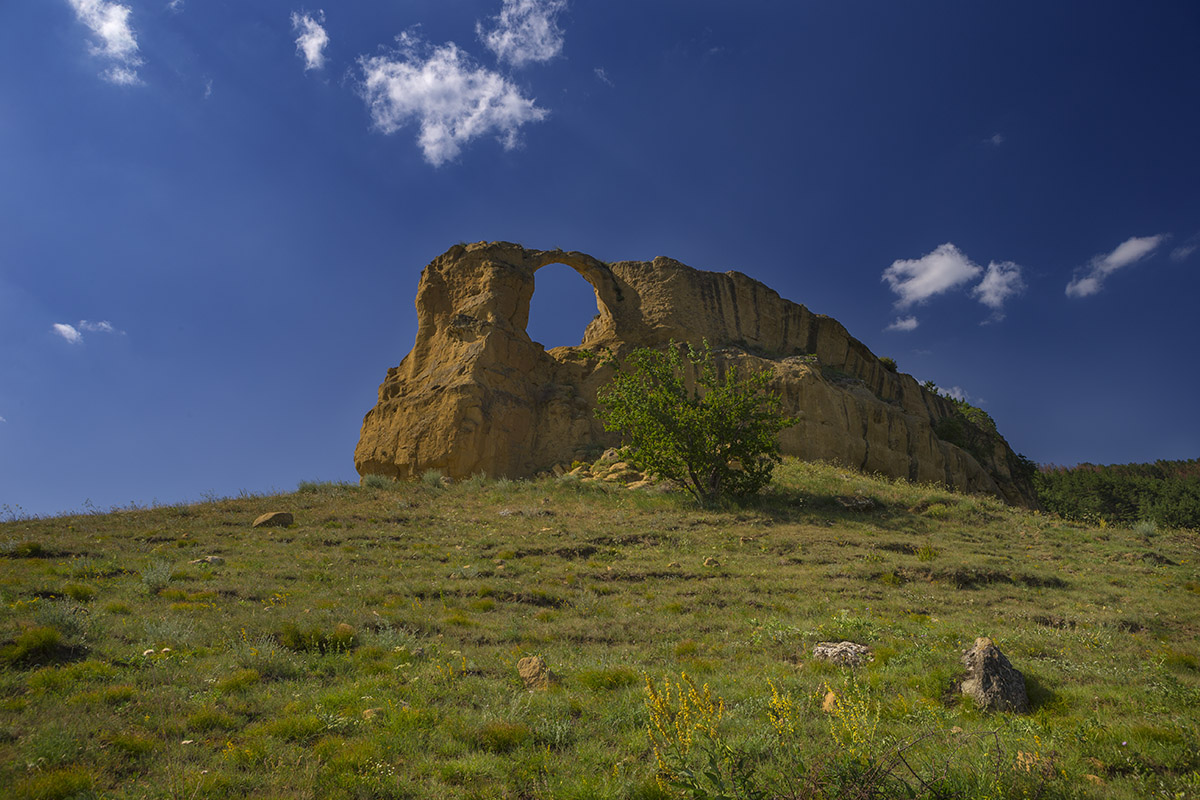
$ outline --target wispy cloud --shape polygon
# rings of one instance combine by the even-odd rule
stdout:
[[[599,81],[611,87],[615,85],[613,82],[608,76],[605,69],[597,66],[593,71]]]
[[[940,386],[936,387],[939,393],[954,400],[970,403],[975,406],[986,404],[986,401],[981,398],[975,398],[969,395],[967,391],[957,385],[952,387],[946,388]]]
[[[895,261],[884,271],[882,278],[899,297],[895,304],[897,308],[904,309],[973,280],[983,270],[951,243],[945,243],[920,259]]]
[[[1004,318],[1003,306],[1008,299],[1021,293],[1026,287],[1022,277],[1022,267],[1012,262],[990,262],[983,279],[970,293],[993,311],[991,320],[998,321]]]
[[[532,63],[546,62],[558,55],[563,48],[563,34],[554,17],[566,7],[566,0],[504,0],[500,15],[492,18],[490,30],[480,21],[476,26],[477,35],[486,46],[495,53],[498,60],[519,67]]]
[[[100,75],[106,80],[117,85],[136,85],[142,83],[136,71],[142,63],[136,38],[129,21],[131,10],[129,6],[107,0],[68,0],[80,22],[87,26],[99,42],[91,47],[92,54],[109,63],[109,68]]]
[[[1200,248],[1200,244],[1195,241],[1198,237],[1195,237],[1184,244],[1173,249],[1170,254],[1170,259],[1175,262],[1181,262],[1187,259],[1196,252]]]
[[[56,323],[52,325],[51,331],[71,344],[80,344],[83,340],[83,336],[74,326],[64,323]]]
[[[1121,244],[1110,253],[1093,256],[1086,269],[1080,272],[1066,287],[1066,295],[1070,297],[1085,297],[1095,294],[1101,290],[1105,279],[1120,269],[1144,259],[1157,249],[1167,239],[1166,234],[1144,237],[1132,237]]]
[[[989,145],[997,147],[1001,146],[1006,140],[1004,135],[998,132],[983,140],[983,143]]]
[[[184,0],[169,0],[166,5],[166,8],[173,13],[179,13],[183,10]]]
[[[890,331],[908,332],[916,329],[919,325],[919,320],[914,316],[908,316],[898,318],[888,326],[885,330]]]
[[[93,322],[86,320],[81,320],[75,325],[64,323],[56,323],[52,325],[51,331],[71,344],[82,344],[84,337],[83,332],[95,333],[116,334],[124,335],[122,331],[118,331],[108,320]]]
[[[398,47],[394,54],[359,59],[364,76],[361,92],[370,112],[374,126],[386,134],[393,133],[413,121],[419,124],[418,142],[427,161],[436,167],[456,158],[465,144],[485,134],[495,133],[506,149],[517,147],[521,125],[543,119],[549,113],[521,94],[516,86],[499,74],[479,66],[452,42],[431,49],[410,33],[397,37]]]
[[[305,61],[305,71],[323,68],[325,63],[324,48],[329,44],[329,37],[323,26],[325,20],[323,10],[318,10],[315,15],[307,13],[292,12],[291,19],[293,30],[299,33],[295,41],[298,54],[302,55]]]
[[[6,423],[7,421],[4,417],[0,416],[0,423]]]

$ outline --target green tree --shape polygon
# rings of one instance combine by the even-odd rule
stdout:
[[[665,352],[641,347],[628,355],[625,371],[619,371],[598,393],[598,415],[608,431],[620,431],[630,451],[629,459],[641,470],[677,481],[702,502],[724,497],[743,497],[757,492],[769,483],[774,468],[780,461],[777,433],[795,422],[783,416],[779,397],[766,389],[774,373],[770,369],[742,374],[735,365],[728,365],[721,376],[707,340],[699,350],[688,344],[685,355],[694,372],[693,386],[689,390],[682,348],[673,341]]]

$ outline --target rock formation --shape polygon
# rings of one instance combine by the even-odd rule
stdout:
[[[962,693],[974,699],[980,708],[989,711],[1010,711],[1024,714],[1031,710],[1023,675],[1012,666],[1010,662],[990,638],[981,637],[976,639],[973,647],[964,653],[962,660],[968,671],[960,687]]]
[[[1020,474],[1020,461],[998,434],[963,419],[954,402],[922,388],[911,376],[891,371],[837,321],[782,298],[763,284],[737,272],[718,273],[696,270],[669,258],[606,263],[580,252],[530,250],[515,244],[496,242],[455,246],[425,267],[417,292],[418,330],[415,345],[399,366],[388,370],[375,406],[365,417],[354,459],[358,473],[408,478],[434,468],[455,479],[476,474],[521,477],[593,457],[619,442],[595,417],[596,390],[613,374],[597,355],[605,348],[620,359],[634,348],[708,340],[722,362],[752,369],[771,367],[786,411],[799,421],[780,435],[783,454],[835,461],[860,470],[995,495],[1024,506],[1037,504],[1029,481]],[[526,333],[535,272],[550,263],[570,266],[594,288],[598,311],[579,346],[546,350]]]

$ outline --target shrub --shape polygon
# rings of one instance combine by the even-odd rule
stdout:
[[[172,568],[170,563],[160,560],[156,560],[142,572],[141,581],[147,593],[153,595],[166,588],[172,577]]]
[[[53,660],[65,645],[62,634],[56,628],[43,626],[27,629],[17,636],[14,643],[0,650],[0,662],[12,665],[41,663]]]
[[[357,634],[353,627],[345,623],[340,623],[330,632],[324,632],[318,626],[301,627],[291,622],[284,624],[278,636],[279,642],[283,647],[296,652],[344,652],[354,649],[358,644]]]
[[[361,485],[366,488],[379,489],[394,489],[397,485],[395,480],[386,476],[377,474],[368,474],[362,478]]]
[[[769,369],[742,376],[735,365],[729,365],[721,377],[707,341],[699,351],[688,344],[686,366],[680,348],[672,341],[664,352],[641,347],[629,354],[630,372],[619,372],[598,393],[598,414],[608,431],[621,431],[629,448],[629,459],[643,471],[678,481],[700,501],[751,495],[769,483],[773,469],[780,460],[777,433],[793,422],[782,416],[779,396],[766,390],[773,374]],[[689,366],[695,375],[694,386],[689,391],[685,376]]]
[[[96,594],[96,590],[90,586],[85,584],[69,583],[64,588],[64,594],[76,601],[82,603],[88,602],[95,598]]]
[[[443,474],[440,470],[434,469],[428,469],[423,472],[421,479],[422,483],[428,487],[437,489],[443,487]]]
[[[880,363],[889,371],[895,373],[898,371],[897,362],[892,358],[887,356],[879,358]]]

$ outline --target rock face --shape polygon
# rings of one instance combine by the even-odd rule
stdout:
[[[964,653],[962,660],[969,672],[961,685],[962,693],[972,697],[980,708],[989,711],[1009,711],[1023,713],[1030,711],[1030,707],[1023,675],[1015,669],[990,638],[981,637],[976,639],[973,647]]]
[[[840,462],[850,467],[921,482],[941,482],[960,490],[993,494],[1015,504],[1037,505],[1031,484],[1019,472],[1019,460],[999,435],[964,421],[953,402],[923,389],[911,376],[893,372],[833,318],[815,314],[743,274],[700,271],[663,256],[649,262],[603,262],[580,252],[530,250],[515,244],[496,242],[455,246],[424,268],[417,292],[418,330],[415,345],[399,366],[388,370],[375,406],[365,417],[354,459],[358,473],[408,478],[434,468],[455,479],[479,473],[520,478],[578,460],[590,460],[619,441],[595,418],[596,392],[613,374],[596,354],[605,347],[620,359],[636,348],[708,340],[722,363],[737,363],[741,369],[772,367],[785,410],[799,422],[779,435],[784,454]],[[526,333],[535,272],[548,264],[567,264],[594,288],[598,311],[579,346],[546,350]]]

